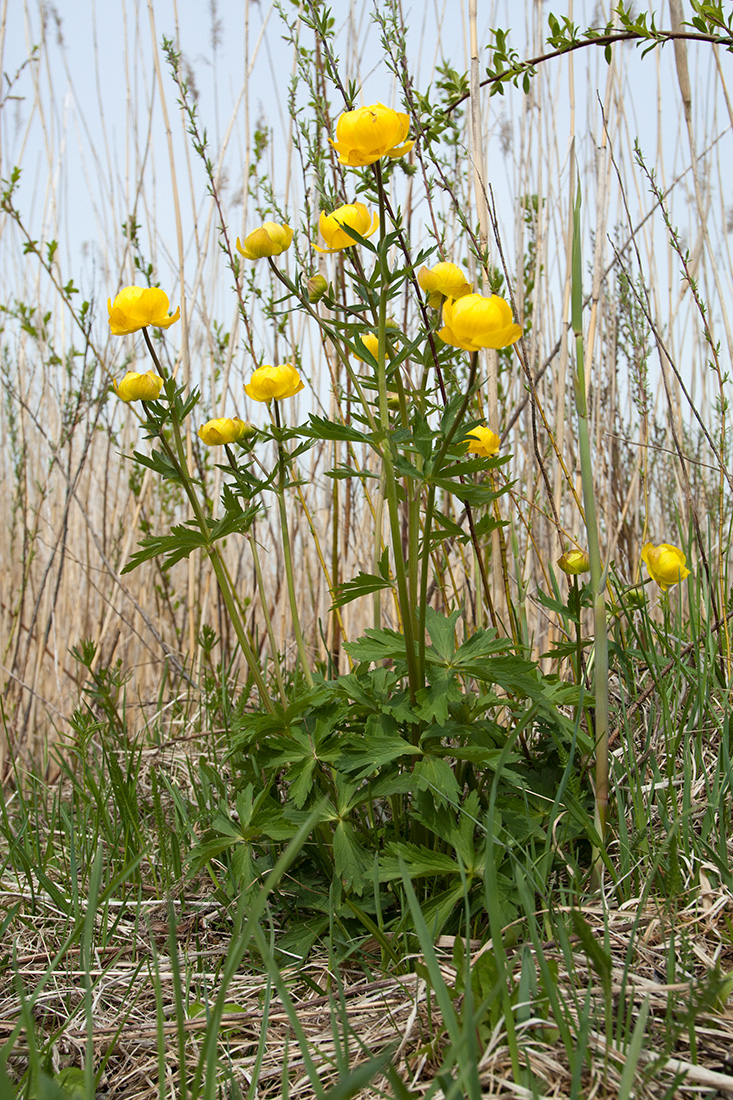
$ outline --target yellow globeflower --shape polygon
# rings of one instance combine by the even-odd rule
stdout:
[[[293,237],[293,231],[287,224],[280,224],[267,220],[261,227],[248,235],[245,239],[243,247],[238,237],[236,243],[237,250],[247,259],[251,260],[278,255],[288,249]]]
[[[133,371],[128,371],[120,383],[113,381],[112,385],[115,392],[124,402],[131,402],[137,400],[148,401],[157,400],[165,381],[151,370],[145,373],[140,373]]]
[[[418,273],[418,282],[421,288],[428,293],[428,304],[432,307],[437,309],[442,305],[444,298],[458,299],[471,293],[472,287],[467,281],[461,269],[455,264],[448,262],[439,262],[432,268],[423,266]]]
[[[384,155],[395,158],[409,152],[415,141],[406,141],[409,125],[408,114],[398,112],[379,103],[346,112],[338,120],[336,131],[336,140],[329,139],[330,143],[339,154],[339,163],[354,167],[370,166]]]
[[[438,332],[439,339],[448,344],[472,352],[485,348],[500,349],[515,343],[521,336],[521,327],[513,322],[511,308],[504,299],[496,295],[486,297],[473,293],[457,299],[447,298],[443,306],[443,327]]]
[[[216,446],[235,442],[244,437],[250,426],[244,421],[239,418],[228,418],[224,417],[213,419],[207,422],[199,429],[197,434],[204,444],[208,446]]]
[[[366,206],[361,201],[339,207],[330,214],[321,213],[319,221],[320,233],[328,247],[324,248],[314,245],[317,251],[327,253],[335,252],[357,243],[342,227],[347,225],[363,237],[369,237],[375,232],[379,224],[379,218],[376,213],[371,217]]]
[[[498,452],[500,445],[500,437],[487,426],[483,425],[471,429],[467,434],[467,438],[470,440],[467,453],[472,453],[484,457],[492,457]]]
[[[114,300],[108,299],[108,307],[110,331],[114,335],[125,335],[133,333],[147,326],[166,328],[178,320],[180,316],[180,306],[173,315],[168,316],[169,304],[168,296],[159,288],[140,288],[132,286],[123,289],[117,294]]]
[[[569,575],[576,575],[590,571],[590,560],[588,554],[581,550],[576,548],[565,552],[557,561],[558,567],[565,573]]]
[[[304,389],[304,384],[300,378],[298,371],[290,364],[283,364],[278,366],[265,365],[255,371],[249,383],[245,384],[244,389],[248,396],[257,401],[266,402],[288,398]]]
[[[650,575],[664,592],[671,585],[678,583],[683,580],[690,574],[690,570],[686,568],[686,556],[680,549],[670,544],[663,543],[656,547],[651,543],[646,543],[642,549],[641,556],[646,565]]]

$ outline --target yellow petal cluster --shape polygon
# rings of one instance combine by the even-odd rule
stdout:
[[[472,287],[467,281],[461,269],[455,264],[448,262],[439,262],[431,268],[423,266],[418,273],[418,282],[420,286],[428,295],[428,304],[432,307],[437,309],[442,305],[444,298],[452,298],[457,299],[471,293]]]
[[[500,437],[487,426],[481,425],[470,430],[466,435],[469,440],[468,453],[472,453],[484,457],[491,457],[498,453],[500,445]]]
[[[169,304],[168,296],[159,288],[140,288],[132,286],[123,289],[117,294],[114,300],[108,299],[109,322],[111,335],[128,335],[148,326],[167,328],[180,318],[180,306],[173,315],[168,316]]]
[[[358,202],[341,206],[329,214],[322,212],[319,219],[319,228],[321,235],[327,246],[325,249],[314,245],[317,251],[327,253],[335,252],[355,244],[355,240],[344,230],[343,226],[347,225],[361,236],[366,238],[372,235],[379,226],[379,216],[375,213],[372,217],[364,203]]]
[[[650,575],[663,591],[671,585],[678,583],[683,580],[690,574],[690,570],[686,568],[686,556],[680,549],[670,544],[663,543],[656,547],[650,542],[644,545],[641,552],[641,556],[646,565]]]
[[[237,237],[236,246],[241,255],[250,260],[279,255],[290,247],[293,236],[293,231],[288,225],[267,221],[262,226],[248,235],[243,246]]]
[[[204,444],[208,446],[216,446],[235,442],[244,437],[248,432],[249,424],[239,418],[228,418],[224,417],[210,420],[199,429],[197,434]]]
[[[472,293],[457,299],[447,298],[443,306],[443,327],[438,332],[439,339],[448,344],[472,352],[485,348],[500,349],[515,343],[521,336],[521,327],[513,322],[511,308],[504,299],[496,295],[488,297]]]
[[[130,402],[138,400],[147,401],[157,400],[164,383],[163,379],[151,370],[145,373],[141,373],[133,371],[128,371],[120,383],[113,381],[112,385],[115,392],[124,402]]]
[[[289,363],[276,366],[266,365],[255,370],[249,383],[245,384],[244,389],[248,396],[254,400],[262,402],[268,402],[272,400],[282,400],[290,397],[304,389],[304,385],[296,368]]]
[[[588,554],[581,550],[576,548],[565,552],[557,561],[557,565],[562,571],[568,575],[577,575],[590,571],[590,560]]]
[[[409,128],[408,114],[398,112],[379,103],[346,112],[337,121],[336,140],[328,139],[339,155],[339,163],[352,167],[362,167],[372,164],[384,156],[395,158],[409,152],[415,141],[406,141]]]

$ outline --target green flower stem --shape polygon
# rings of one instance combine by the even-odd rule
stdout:
[[[322,332],[328,336],[340,362],[345,369],[354,388],[359,397],[372,430],[376,431],[376,423],[371,409],[357,375],[354,371],[348,357],[343,351],[337,334],[326,324],[324,320],[303,295],[289,277],[276,266],[272,258],[268,258],[271,269],[277,278],[301,304],[302,308],[315,320]]]
[[[293,564],[285,500],[285,490],[287,482],[287,467],[290,460],[281,435],[277,440],[278,452],[278,487],[276,491],[278,502],[286,577],[292,621],[301,665],[308,687],[312,687],[314,682],[310,669],[301,628],[295,588]],[[277,401],[273,401],[276,428],[281,433],[281,423]]]
[[[373,570],[377,575],[383,550],[383,517],[385,494],[385,471],[383,465],[380,477],[376,507]],[[377,589],[373,594],[374,628],[381,629],[381,590]]]
[[[266,596],[265,588],[257,546],[257,540],[254,533],[248,533],[246,537],[251,548],[260,603],[265,621],[267,634],[271,652],[274,670],[282,705],[285,709],[287,703],[287,698],[282,677],[282,673]]]
[[[595,646],[594,650],[595,754],[595,823],[602,844],[605,838],[608,804],[609,771],[608,764],[608,644],[606,614],[605,583],[601,559],[593,475],[593,467],[589,433],[582,320],[582,264],[580,230],[581,195],[579,181],[574,213],[572,262],[572,325],[576,343],[575,399],[578,422],[578,444],[593,598]],[[602,862],[600,853],[596,853],[594,864],[595,876],[599,878]]]
[[[582,610],[580,601],[579,584],[577,575],[572,575],[572,583],[575,609],[577,610],[578,618],[575,628],[576,637],[575,674],[576,684],[580,685],[583,670],[582,659],[582,650],[583,646],[582,637]]]
[[[163,370],[145,326],[142,331],[150,354],[159,375],[164,378],[165,391],[170,403],[171,422],[176,447],[174,451],[163,432],[158,430],[157,435],[168,457],[176,468],[200,530],[207,540],[210,536],[210,528],[205,514],[194,488],[189,472],[175,404],[175,381]],[[213,567],[220,591],[250,673],[257,687],[261,702],[272,714],[275,710],[243,623],[225,566],[218,547],[207,543],[206,551]]]
[[[468,383],[462,404],[442,442],[432,465],[431,474],[423,527],[423,543],[420,582],[420,596],[418,606],[419,619],[418,626],[418,671],[421,685],[424,679],[425,657],[425,636],[428,578],[430,570],[430,541],[435,500],[435,483],[432,479],[439,473],[449,447],[464,419],[474,388],[478,365],[478,351],[471,355]],[[483,563],[479,557],[480,565],[483,570]]]
[[[373,166],[378,190],[380,210],[380,256],[381,272],[378,317],[378,365],[377,376],[379,400],[379,416],[382,429],[385,434],[385,444],[382,456],[385,475],[385,493],[387,502],[394,563],[406,650],[411,701],[415,701],[417,691],[423,686],[415,650],[415,630],[414,607],[411,603],[402,545],[399,502],[392,452],[392,443],[389,437],[389,416],[386,363],[386,321],[390,279],[383,247],[385,238],[386,216],[384,187],[379,160]],[[417,511],[419,505],[419,495],[412,496],[408,489],[407,496],[409,509]],[[413,571],[418,569],[417,559],[413,558],[410,563]],[[414,519],[408,520],[408,529],[411,522],[419,522],[419,513]]]
[[[245,536],[251,548],[255,571],[258,594],[265,622],[275,676],[281,701],[284,708],[287,704],[287,700],[282,677],[282,672],[273,630],[257,546],[257,541],[253,532],[248,532]],[[237,467],[234,455],[228,443],[225,449],[230,466],[236,473]]]

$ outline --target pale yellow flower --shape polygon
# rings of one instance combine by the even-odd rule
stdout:
[[[279,255],[290,247],[293,236],[293,231],[288,225],[267,221],[260,228],[252,232],[245,238],[244,246],[237,237],[236,246],[241,255],[250,260]]]
[[[330,214],[322,212],[319,219],[319,228],[321,235],[327,246],[323,248],[313,245],[318,252],[332,253],[357,243],[343,228],[344,224],[357,232],[361,237],[369,237],[375,232],[379,224],[379,218],[376,213],[371,217],[366,206],[361,201],[339,207]]]
[[[492,457],[498,452],[500,445],[500,437],[487,426],[483,425],[479,425],[468,432],[466,437],[470,440],[467,453],[472,453],[484,457]]]
[[[690,575],[690,570],[686,568],[686,556],[680,549],[670,544],[663,543],[656,547],[650,542],[644,545],[641,552],[641,556],[646,565],[651,577],[660,587],[664,591],[671,585],[678,583]]]
[[[447,298],[443,306],[443,327],[438,332],[439,339],[448,344],[472,352],[485,348],[498,349],[506,347],[516,342],[522,334],[521,327],[513,322],[511,308],[504,299],[496,295],[486,297],[473,293],[457,299]]]
[[[115,392],[120,399],[126,402],[130,402],[138,400],[147,401],[157,400],[164,383],[163,379],[151,370],[145,373],[141,373],[133,371],[128,371],[120,383],[113,381],[112,385]]]
[[[246,422],[237,417],[233,418],[222,417],[210,420],[200,427],[197,434],[204,444],[208,446],[216,446],[235,442],[244,437],[251,426]]]
[[[124,335],[131,334],[147,326],[167,328],[180,318],[180,306],[173,315],[168,316],[169,300],[165,292],[156,287],[142,288],[131,286],[123,289],[117,294],[114,300],[108,299],[108,307],[110,331],[114,335]]]
[[[368,166],[385,156],[395,158],[404,155],[413,147],[415,141],[406,141],[409,127],[408,114],[398,112],[379,103],[343,113],[338,120],[336,131],[336,140],[329,139],[330,143],[339,154],[339,163],[354,167]]]
[[[266,402],[288,398],[304,389],[304,385],[296,368],[289,364],[284,364],[277,366],[266,365],[255,370],[249,383],[245,384],[244,389],[248,396],[257,401]]]
[[[590,571],[590,560],[588,554],[579,549],[575,548],[564,553],[557,561],[558,567],[565,573],[569,575],[576,575]]]
[[[440,308],[445,298],[457,299],[471,293],[472,288],[461,269],[455,264],[448,262],[439,262],[431,268],[423,266],[418,273],[418,282],[421,288],[428,293],[428,304],[435,309]]]

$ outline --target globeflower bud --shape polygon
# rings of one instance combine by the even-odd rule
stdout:
[[[293,231],[288,225],[267,221],[258,229],[249,234],[242,245],[237,237],[236,246],[241,255],[250,260],[279,255],[290,247],[293,236]]]
[[[322,212],[319,219],[319,230],[327,246],[323,248],[313,245],[318,252],[331,253],[358,243],[343,229],[344,224],[356,232],[362,237],[367,238],[375,232],[379,224],[379,216],[375,213],[371,217],[365,204],[358,202],[339,207],[330,214]]]
[[[484,457],[492,457],[497,454],[500,446],[500,436],[484,425],[480,425],[470,430],[467,434],[467,438],[470,440],[467,453],[472,453]]]
[[[671,585],[681,582],[690,574],[690,570],[686,568],[686,556],[681,550],[673,545],[663,543],[656,547],[648,543],[642,548],[641,557],[646,565],[651,576],[664,592]]]
[[[244,389],[248,396],[254,400],[264,402],[289,398],[304,389],[304,385],[296,368],[289,364],[284,364],[277,366],[266,365],[256,369],[249,383],[245,384]]]
[[[138,400],[145,401],[152,401],[158,398],[164,383],[163,379],[151,370],[145,373],[141,373],[129,370],[119,384],[113,380],[112,385],[115,392],[120,399],[127,403]]]
[[[232,443],[242,439],[245,433],[246,425],[243,420],[236,418],[216,418],[209,421],[200,428],[197,434],[204,444],[208,446],[217,446]]]
[[[459,299],[470,293],[472,289],[461,270],[457,265],[447,262],[439,262],[432,268],[423,266],[418,273],[418,282],[420,286],[428,295],[428,304],[433,308],[440,308],[445,298]]]
[[[306,284],[309,302],[314,304],[321,300],[327,294],[329,287],[328,282],[323,275],[319,273],[309,278]]]
[[[557,565],[562,571],[568,575],[578,575],[590,571],[590,560],[588,554],[579,549],[571,549],[563,554],[557,561]]]

